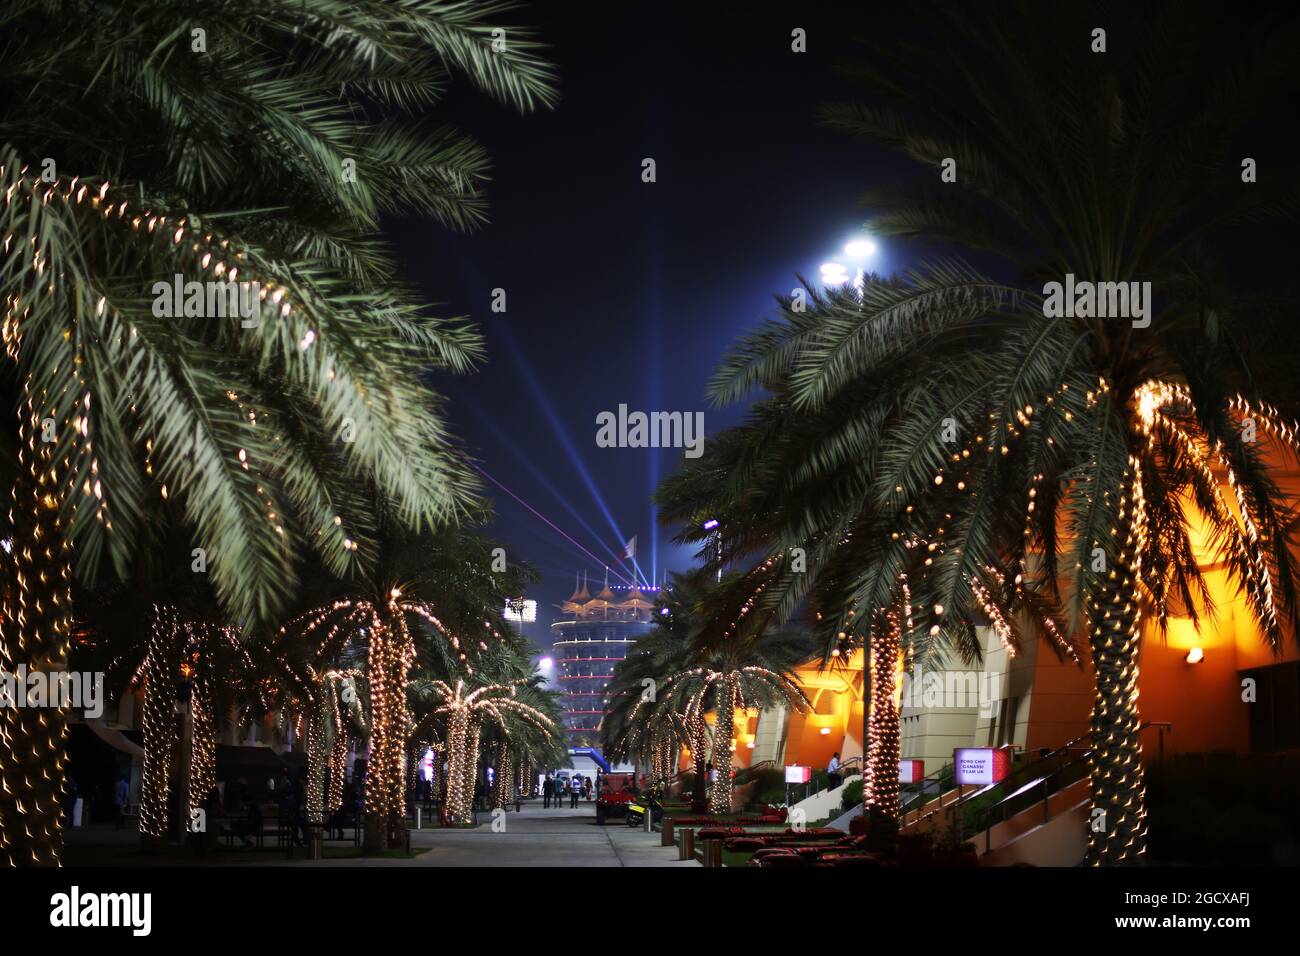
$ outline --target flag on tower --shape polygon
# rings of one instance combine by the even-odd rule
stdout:
[[[635,535],[625,544],[623,558],[628,559],[635,559],[635,554],[637,537]]]

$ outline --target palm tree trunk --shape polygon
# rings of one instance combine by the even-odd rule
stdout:
[[[461,811],[462,819],[472,819],[477,788],[479,752],[481,733],[481,726],[476,718],[471,720],[464,762],[462,766],[464,777],[462,792],[464,802]]]
[[[495,780],[496,784],[493,804],[495,808],[504,809],[514,802],[513,758],[508,743],[502,741]]]
[[[326,747],[326,731],[329,701],[326,695],[333,692],[327,681],[323,682],[319,689],[321,697],[308,729],[307,750],[308,763],[306,803],[307,818],[310,823],[317,824],[323,823],[326,811],[325,802],[326,769],[333,754]]]
[[[11,580],[6,583],[4,614],[0,615],[0,669],[8,675],[53,675],[66,669],[71,625],[70,555],[60,511],[65,492],[52,470],[50,445],[40,441],[40,416],[28,395],[19,416],[18,465],[11,510],[12,550]],[[62,819],[65,776],[67,725],[66,708],[55,706],[27,706],[24,698],[0,709],[0,859],[12,865],[59,865],[63,846]],[[14,683],[16,696],[27,690]]]
[[[460,822],[465,819],[466,800],[463,793],[467,776],[465,765],[469,758],[468,752],[471,736],[469,711],[463,708],[459,708],[451,712],[447,745],[448,756],[444,805],[453,822]]]
[[[192,725],[192,738],[189,775],[189,819],[194,820],[194,810],[204,808],[210,791],[216,786],[216,732],[211,677],[205,673],[193,685],[191,699]],[[205,821],[214,825],[216,821]],[[207,667],[201,662],[200,667]]]
[[[703,814],[707,809],[706,753],[707,749],[706,730],[700,704],[694,704],[686,716],[690,750],[694,765],[694,780],[692,789],[691,810],[693,814]]]
[[[864,813],[875,807],[895,821],[899,815],[899,795],[898,772],[900,746],[899,739],[899,709],[896,702],[896,672],[899,650],[900,634],[896,617],[891,613],[888,619],[873,630],[869,655],[870,679],[870,706],[867,731],[867,750],[864,768]]]
[[[714,814],[729,814],[731,810],[732,783],[731,778],[731,742],[734,731],[735,695],[734,678],[729,674],[723,680],[719,690],[716,721],[714,733],[713,760],[716,778],[710,793],[710,812]]]
[[[1132,458],[1120,504],[1120,522],[1125,544],[1118,563],[1090,604],[1089,629],[1092,661],[1096,677],[1096,691],[1092,716],[1091,798],[1088,861],[1092,866],[1135,863],[1146,851],[1145,789],[1140,744],[1140,720],[1138,710],[1138,654],[1140,647],[1140,613],[1138,589],[1144,516],[1139,469]]]
[[[178,638],[173,612],[169,608],[156,607],[145,665],[145,683],[142,727],[144,750],[139,809],[139,828],[143,844],[147,847],[166,842],[168,830],[168,799],[173,751],[176,743],[176,732],[174,712]]]
[[[366,780],[366,827],[365,848],[371,852],[395,845],[398,839],[397,830],[404,825],[405,813],[403,782],[405,769],[404,746],[407,727],[406,692],[408,662],[405,626],[399,615],[394,621],[373,620],[369,640],[367,677],[371,691],[372,716],[371,725],[371,747]]]
[[[335,733],[333,744],[330,750],[328,760],[329,777],[326,810],[330,815],[336,812],[343,806],[343,792],[348,752],[348,734],[340,726]]]

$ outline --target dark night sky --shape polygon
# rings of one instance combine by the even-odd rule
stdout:
[[[850,95],[831,67],[853,47],[842,13],[708,14],[693,4],[642,7],[567,2],[537,4],[514,15],[534,21],[560,70],[563,99],[556,110],[521,118],[462,85],[438,114],[481,140],[493,155],[492,224],[470,236],[454,235],[432,223],[402,223],[393,228],[408,273],[443,311],[473,315],[486,335],[490,362],[474,377],[440,380],[458,433],[488,472],[596,556],[590,558],[499,489],[487,487],[497,506],[491,533],[545,576],[533,590],[543,625],[572,588],[575,569],[587,568],[598,584],[604,561],[625,572],[616,560],[624,539],[638,535],[638,561],[646,576],[690,565],[692,552],[670,544],[671,530],[659,526],[650,499],[657,481],[673,467],[681,451],[596,447],[596,413],[626,403],[631,410],[703,411],[710,434],[741,419],[742,409],[713,410],[703,398],[707,380],[728,344],[771,311],[773,292],[793,289],[797,271],[810,276],[861,226],[857,197],[898,163],[815,123],[818,104]],[[904,265],[901,249],[882,247],[875,263],[882,272]],[[808,30],[808,53],[790,52],[792,28]],[[641,160],[656,159],[658,182],[641,182]],[[506,289],[508,312],[489,310],[494,287]]]

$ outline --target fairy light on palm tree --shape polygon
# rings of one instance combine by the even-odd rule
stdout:
[[[186,527],[213,561],[205,572],[229,618],[269,620],[293,588],[295,555],[311,546],[333,574],[346,575],[367,561],[376,509],[357,492],[359,479],[371,483],[406,527],[445,523],[474,503],[473,480],[452,449],[420,375],[430,366],[468,372],[483,354],[473,328],[435,319],[393,282],[386,247],[374,238],[380,213],[419,212],[457,229],[482,223],[486,151],[457,133],[422,133],[396,120],[380,130],[361,117],[376,104],[392,114],[428,111],[449,71],[470,75],[482,90],[524,112],[555,102],[554,78],[526,28],[511,28],[511,50],[499,52],[463,39],[487,28],[478,14],[409,6],[366,27],[374,57],[355,56],[355,20],[341,9],[273,10],[258,18],[218,17],[207,29],[227,53],[224,70],[196,88],[185,79],[193,63],[163,58],[148,71],[119,68],[143,60],[191,17],[182,5],[164,2],[105,23],[75,16],[61,21],[60,57],[34,43],[10,45],[3,54],[7,73],[29,77],[30,94],[7,104],[0,169],[0,314],[5,358],[16,368],[18,469],[14,487],[13,601],[23,612],[0,621],[0,668],[51,671],[66,666],[72,610],[71,583],[74,545],[79,576],[91,581],[102,564],[124,575],[153,524]],[[67,720],[62,709],[0,713],[0,733],[9,751],[0,766],[0,859],[17,864],[59,863]],[[178,315],[160,323],[142,289],[178,273],[188,280],[258,284],[264,320],[255,327]],[[278,64],[274,96],[304,109],[265,111],[264,50],[305,39],[321,56]],[[13,36],[47,35],[48,11],[24,0],[5,12]],[[91,64],[117,64],[92,100],[72,104],[54,90],[85,86]],[[380,175],[353,178],[319,174],[347,156]],[[61,175],[30,171],[27,160],[57,154]],[[231,231],[224,234],[201,223],[189,208],[208,209]],[[120,177],[121,188],[63,171],[72,169]],[[323,147],[307,152],[274,146],[306,137]],[[317,190],[285,189],[311,178]],[[269,136],[230,135],[256,126]],[[437,183],[413,170],[443,171]],[[357,439],[339,448],[345,426]],[[376,81],[379,59],[391,69]]]
[[[370,699],[369,735],[370,757],[366,770],[367,840],[370,845],[395,846],[405,813],[404,780],[406,769],[406,746],[412,721],[406,693],[417,650],[410,620],[427,622],[451,650],[466,674],[474,674],[468,651],[487,651],[487,639],[503,643],[504,637],[487,621],[483,621],[484,635],[469,648],[443,625],[431,603],[404,594],[401,586],[388,587],[383,598],[361,598],[340,600],[302,616],[281,629],[299,634],[306,640],[331,645],[344,636],[367,646],[365,677]]]
[[[447,808],[453,822],[463,822],[471,817],[477,771],[480,738],[484,722],[492,722],[508,739],[511,720],[519,720],[548,735],[554,735],[558,730],[556,723],[540,709],[517,698],[519,689],[532,685],[534,678],[530,677],[507,682],[468,687],[463,679],[458,679],[454,687],[444,680],[435,679],[428,682],[430,689],[442,702],[425,720],[443,718],[447,720],[448,734]]]

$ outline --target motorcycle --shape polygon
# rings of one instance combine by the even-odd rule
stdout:
[[[645,815],[647,810],[651,813],[652,825],[656,825],[661,822],[663,814],[662,804],[656,797],[652,796],[644,801],[630,803],[627,808],[626,822],[629,827],[637,827],[644,826]]]

